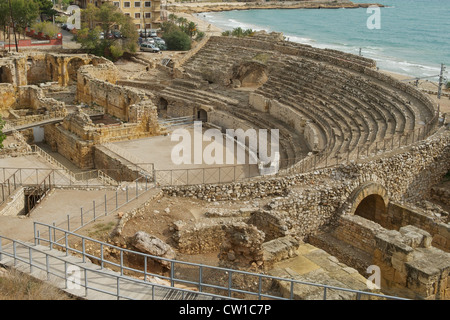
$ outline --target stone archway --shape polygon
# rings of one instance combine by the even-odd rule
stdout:
[[[349,214],[353,215],[357,215],[377,223],[384,227],[387,223],[388,215],[387,211],[389,200],[386,189],[381,184],[373,183],[367,183],[355,189],[349,198],[350,209]]]
[[[379,223],[381,222],[383,216],[387,215],[387,208],[382,197],[376,194],[372,194],[363,199],[359,204],[355,210],[354,215],[357,215],[369,220]]]
[[[72,59],[67,63],[67,69],[68,83],[69,85],[73,84],[77,82],[77,72],[80,67],[86,64],[83,60],[84,59],[78,58],[77,57]]]
[[[207,122],[208,118],[208,116],[207,111],[203,109],[199,109],[197,112],[197,120],[204,122]]]
[[[12,72],[11,71],[9,67],[5,66],[1,66],[0,69],[0,83],[8,83],[12,84],[13,82]]]
[[[163,115],[167,113],[168,103],[168,102],[165,98],[161,97],[160,98],[157,105],[157,110],[159,115]]]

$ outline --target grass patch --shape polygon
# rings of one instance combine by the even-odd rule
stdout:
[[[30,276],[12,269],[0,269],[1,273],[0,274],[0,300],[76,300],[50,284],[38,280]]]
[[[98,239],[109,235],[109,234],[112,230],[114,228],[115,224],[114,222],[109,222],[107,223],[98,223],[92,226],[88,233],[88,237],[94,238]]]

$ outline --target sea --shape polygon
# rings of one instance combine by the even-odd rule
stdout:
[[[380,69],[400,74],[432,81],[437,81],[443,63],[445,69],[444,75],[450,82],[450,0],[384,0],[372,1],[354,0],[353,3],[377,3],[386,6],[377,8],[335,9],[272,9],[240,10],[200,13],[196,16],[224,30],[231,30],[237,27],[248,29],[281,32],[290,41],[306,44],[320,48],[329,48],[364,56],[375,60]]]

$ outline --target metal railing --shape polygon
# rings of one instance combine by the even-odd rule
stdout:
[[[79,207],[78,212],[72,212],[66,216],[65,220],[58,223],[58,226],[65,226],[67,230],[75,232],[88,224],[94,222],[100,218],[111,214],[122,208],[131,202],[145,195],[148,191],[153,190],[152,178],[148,176],[140,176],[135,180],[122,185],[114,191],[113,196],[109,196],[109,198],[105,192],[104,198],[97,201],[93,200],[92,203],[87,203],[85,206]],[[55,222],[53,226],[57,226]]]
[[[152,174],[153,174],[154,168],[154,164],[152,163],[146,163],[141,159],[137,156],[133,155],[124,149],[114,144],[110,143],[104,143],[103,146],[112,152],[135,165],[138,170],[139,168],[143,175]]]
[[[86,181],[98,178],[105,184],[113,186],[117,186],[119,183],[105,173],[100,170],[91,170],[87,172],[83,172],[75,173],[70,170],[66,167],[60,162],[42,149],[36,145],[31,145],[32,153],[37,154],[42,157],[48,162],[56,166],[62,170],[70,178],[71,182]]]
[[[6,176],[6,172],[2,170],[3,176],[3,178],[1,184],[1,194],[2,196],[0,204],[1,204],[12,194],[17,190],[20,185],[21,184],[17,183],[19,178],[18,175],[19,170],[15,170],[7,179]]]
[[[27,201],[26,202],[26,208],[27,212],[29,212],[34,208],[36,204],[41,202],[50,191],[53,186],[54,182],[52,180],[52,173],[49,173],[42,181],[39,185],[35,186],[31,192],[31,193],[26,196]]]
[[[331,146],[321,152],[306,157],[302,159],[283,159],[278,161],[278,172],[266,176],[273,177],[278,177],[290,174],[296,174],[307,173],[319,169],[324,169],[334,167],[341,164],[360,163],[399,149],[399,148],[412,145],[427,138],[437,130],[438,118],[436,115],[430,123],[422,127],[378,141],[369,142],[352,147],[345,152],[330,150]],[[156,184],[162,186],[178,186],[202,184],[215,184],[228,183],[247,180],[251,178],[264,177],[258,170],[257,165],[234,165],[196,168],[161,170],[155,170],[154,176]]]
[[[61,279],[65,282],[59,287],[73,294],[74,292],[73,286],[79,286],[79,289],[84,289],[84,297],[88,298],[89,291],[93,291],[120,299],[134,300],[136,299],[122,292],[134,293],[136,289],[145,289],[150,287],[152,289],[145,292],[151,292],[145,296],[146,299],[157,300],[164,299],[165,296],[173,297],[173,293],[176,293],[178,300],[192,300],[193,296],[198,299],[230,299],[232,298],[205,293],[194,292],[187,289],[170,287],[165,285],[147,281],[109,272],[103,268],[99,270],[80,263],[70,262],[63,256],[56,256],[48,251],[39,249],[31,244],[5,237],[0,235],[0,262],[6,257],[13,258],[13,267],[17,267],[19,263],[29,266],[29,272],[36,274],[36,269],[45,272],[47,281],[56,282],[49,277],[52,276]],[[78,282],[74,281],[70,266],[78,267],[80,271],[80,278]],[[62,270],[52,267],[51,260],[55,260],[59,265],[63,264]],[[4,240],[9,241],[8,246],[12,249],[12,253],[7,251],[2,245]],[[102,285],[108,277],[112,280],[113,285]],[[134,290],[130,290],[129,285],[134,284]],[[99,282],[99,277],[104,280]],[[108,291],[105,287],[112,288]],[[70,251],[66,251],[67,257]]]
[[[327,299],[332,291],[347,292],[352,293],[354,299],[361,299],[364,295],[368,298],[379,298],[401,300],[407,300],[403,298],[385,295],[376,293],[290,279],[226,268],[217,267],[165,258],[134,251],[116,246],[91,238],[71,232],[67,230],[39,222],[34,222],[34,237],[35,245],[42,245],[46,243],[50,249],[58,248],[68,253],[80,255],[83,262],[87,259],[95,262],[103,268],[108,268],[118,272],[122,277],[126,273],[135,277],[144,276],[144,281],[149,277],[156,277],[167,280],[173,288],[177,285],[191,286],[201,293],[244,299],[293,300],[295,289],[301,286],[309,286],[323,290],[323,299]],[[149,265],[156,261],[163,261],[170,266],[168,274],[154,273],[148,270]],[[284,297],[279,293],[272,290],[274,282],[287,282],[290,289],[289,297]],[[126,261],[132,260],[135,267],[140,261],[142,269],[137,269],[126,265]],[[81,250],[70,246],[70,243],[81,243]],[[251,287],[242,287],[239,283],[244,280],[247,284],[252,283]],[[105,252],[115,252],[114,256]],[[88,245],[92,250],[87,250]]]

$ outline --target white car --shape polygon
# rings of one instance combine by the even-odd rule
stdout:
[[[151,52],[156,53],[160,51],[160,49],[153,44],[149,43],[142,43],[140,46],[140,50],[146,52]]]

